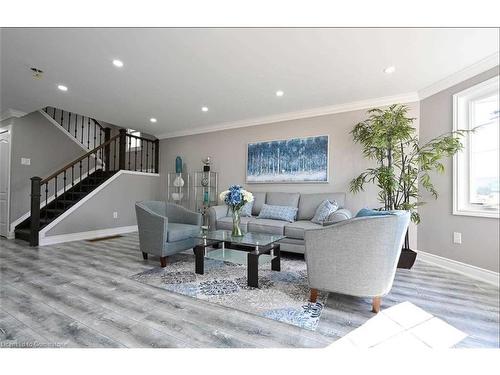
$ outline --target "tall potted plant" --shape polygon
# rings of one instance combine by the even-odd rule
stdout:
[[[446,133],[421,144],[416,133],[416,129],[412,126],[415,118],[408,117],[408,106],[399,104],[394,104],[386,109],[372,109],[368,111],[369,117],[364,121],[357,124],[351,132],[355,143],[362,144],[363,154],[366,158],[376,161],[376,167],[369,168],[350,182],[350,191],[354,193],[364,190],[365,183],[374,183],[379,187],[378,200],[383,205],[379,208],[386,210],[407,210],[411,212],[411,220],[417,224],[421,221],[417,209],[422,204],[419,183],[437,199],[438,193],[431,180],[430,171],[444,173],[444,166],[441,162],[443,158],[450,157],[463,148],[461,138],[466,132],[462,130]],[[410,249],[408,232],[407,232],[398,267],[403,268],[411,268],[416,258],[416,253]]]

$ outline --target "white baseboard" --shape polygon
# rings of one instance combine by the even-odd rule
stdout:
[[[500,275],[499,273],[481,268],[457,261],[421,251],[417,251],[418,254],[417,259],[462,274],[471,278],[482,281],[500,288]]]
[[[43,246],[61,243],[73,241],[77,241],[91,239],[108,236],[116,235],[126,233],[134,232],[138,230],[137,225],[113,228],[83,232],[66,234],[60,235],[48,236],[40,239],[39,246]]]

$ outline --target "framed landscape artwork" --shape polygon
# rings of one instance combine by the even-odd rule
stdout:
[[[314,136],[303,138],[295,138],[284,140],[279,140],[251,143],[247,144],[246,183],[324,183],[328,182],[329,136]]]

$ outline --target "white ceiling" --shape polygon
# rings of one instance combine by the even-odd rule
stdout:
[[[159,135],[176,134],[238,121],[418,91],[499,51],[499,29],[1,29],[1,73],[0,110],[11,108],[29,112],[48,105],[91,116],[103,121]],[[37,67],[45,72],[42,80],[33,79],[29,67]],[[120,70],[111,64],[116,57],[126,64]],[[391,76],[382,72],[389,65],[397,67]],[[65,84],[70,89],[64,93],[57,89],[58,84]],[[279,99],[274,93],[280,88],[286,94]],[[159,119],[155,125],[149,122],[150,116]],[[210,109],[205,113],[200,110],[205,105]]]

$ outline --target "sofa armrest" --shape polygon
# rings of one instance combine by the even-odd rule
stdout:
[[[159,214],[139,203],[135,205],[141,251],[156,255],[163,256],[164,246],[167,240],[168,222],[168,218]]]
[[[166,214],[170,222],[172,222],[202,226],[202,214],[191,211],[179,205],[171,203],[167,203],[167,210]]]
[[[225,217],[229,215],[229,209],[227,205],[216,205],[218,206],[213,206],[209,208],[208,212],[209,218],[209,226],[210,230],[214,230],[218,229],[216,224],[218,219]]]

